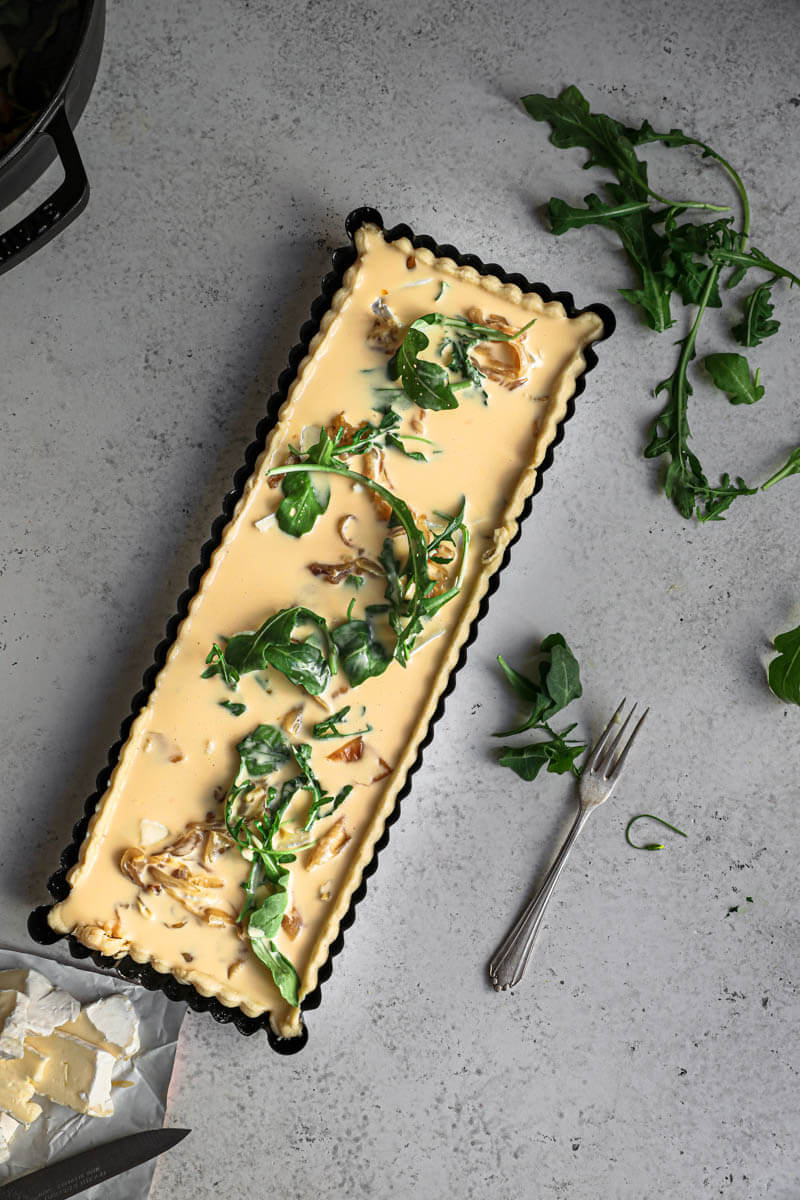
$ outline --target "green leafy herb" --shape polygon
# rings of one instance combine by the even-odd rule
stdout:
[[[626,826],[624,835],[627,842],[633,849],[648,851],[659,851],[664,849],[664,845],[660,843],[635,844],[630,837],[630,831],[634,824],[640,820],[645,819],[651,820],[656,822],[685,838],[689,835],[659,817],[646,813],[641,813],[632,817]]]
[[[763,491],[784,479],[795,474],[800,473],[800,447],[796,447],[790,454],[787,460],[780,469],[773,474],[770,478],[761,485]]]
[[[535,318],[513,335],[461,318],[430,312],[421,316],[411,323],[402,342],[388,365],[389,378],[399,380],[406,395],[420,407],[435,410],[452,409],[458,406],[457,392],[465,387],[476,386],[482,389],[482,374],[469,357],[468,350],[482,342],[510,342],[523,335],[534,324]],[[420,357],[430,344],[425,329],[433,325],[459,331],[455,338],[449,338],[450,360],[447,366]],[[451,370],[463,376],[459,381],[451,381]]]
[[[778,654],[768,665],[768,685],[775,695],[785,702],[800,705],[800,626],[791,630],[778,635],[774,638],[773,645]]]
[[[303,641],[295,640],[293,636],[299,625],[311,624],[321,631],[324,639],[330,638],[325,619],[301,605],[281,610],[270,617],[254,632],[238,633],[227,640],[224,651],[215,643],[206,661],[211,663],[202,677],[219,674],[234,687],[243,673],[263,670],[271,666],[283,674],[291,683],[304,688],[310,695],[318,695],[326,689],[335,670],[335,656],[329,645],[327,653],[323,653],[311,637]]]
[[[381,675],[392,660],[392,655],[374,636],[370,622],[358,619],[350,619],[333,629],[331,636],[338,653],[342,668],[351,686],[357,686],[369,678]]]
[[[310,765],[311,747],[305,744],[291,745],[277,726],[261,724],[237,745],[240,758],[238,771],[225,799],[224,810],[227,830],[240,852],[250,865],[243,887],[245,899],[237,920],[246,927],[252,950],[269,969],[282,997],[295,1006],[298,1002],[299,980],[295,967],[274,945],[288,902],[289,864],[295,861],[297,853],[314,843],[307,842],[288,851],[276,849],[274,842],[289,806],[299,791],[309,791],[311,799],[304,830],[309,832],[317,819],[328,816],[340,806],[353,788],[348,784],[335,797],[327,793]],[[297,775],[284,781],[280,788],[268,786],[266,804],[262,800],[255,812],[251,808],[254,789],[259,788],[258,795],[263,797],[263,780],[293,760],[300,770]]]
[[[240,675],[228,665],[224,652],[218,643],[214,642],[205,660],[207,668],[202,674],[202,678],[208,678],[220,674],[225,684],[235,691]]]
[[[727,394],[731,404],[753,404],[763,397],[765,389],[760,383],[760,369],[756,369],[755,374],[751,377],[750,367],[745,356],[730,352],[709,355],[704,358],[703,364],[717,387]]]
[[[760,345],[762,341],[776,333],[780,327],[780,322],[773,318],[774,306],[771,302],[773,285],[777,282],[777,276],[757,286],[745,299],[743,317],[742,321],[731,329],[734,337],[742,346],[753,347]]]
[[[228,700],[219,702],[220,706],[225,708],[235,717],[243,715],[247,710],[245,704]]]
[[[582,694],[578,663],[561,634],[555,633],[542,640],[538,683],[517,671],[506,662],[502,655],[498,655],[498,662],[506,678],[518,696],[531,707],[531,711],[521,723],[509,729],[493,734],[498,737],[509,737],[539,726],[564,708],[574,699],[579,698]]]
[[[575,727],[574,722],[558,733],[549,723],[550,719],[582,694],[578,663],[561,634],[555,633],[542,640],[538,682],[522,674],[506,662],[502,655],[498,656],[498,662],[507,680],[515,692],[530,708],[528,715],[515,727],[492,735],[498,737],[512,736],[530,729],[547,735],[547,739],[516,747],[503,746],[497,759],[501,765],[509,767],[525,780],[533,781],[545,765],[549,772],[558,774],[571,773],[579,777],[581,771],[576,762],[587,746],[567,737]]]
[[[318,739],[328,739],[344,737],[353,737],[372,731],[372,726],[368,724],[364,727],[355,731],[349,730],[343,730],[339,728],[340,723],[346,720],[352,707],[347,705],[322,721],[315,724],[312,731],[313,736]]]
[[[309,470],[340,475],[375,493],[390,506],[393,521],[402,527],[408,543],[408,552],[404,563],[392,563],[393,547],[385,545],[379,560],[387,573],[388,620],[396,636],[394,656],[404,667],[423,624],[459,593],[462,586],[469,543],[469,529],[464,520],[465,501],[452,517],[445,517],[445,528],[434,537],[429,545],[424,534],[416,525],[413,514],[407,503],[381,484],[335,460],[328,465],[317,465],[309,460],[270,469],[267,474],[285,474]],[[345,671],[350,679],[349,668],[360,676],[360,664],[377,667],[381,658],[379,650],[368,651],[368,645],[372,640],[371,630],[355,629],[342,633],[341,626],[332,634],[334,643],[343,655]],[[454,546],[457,535],[461,542],[461,559],[455,583],[439,595],[435,594],[435,585],[428,568],[429,561],[437,561],[434,555],[444,541]]]
[[[689,334],[681,340],[676,370],[655,389],[666,396],[666,404],[654,421],[644,456],[651,458],[666,456],[665,492],[685,518],[695,515],[702,521],[719,519],[737,498],[757,491],[725,472],[717,484],[710,483],[699,461],[689,449],[688,401],[693,393],[688,371],[695,357],[698,329],[705,309],[722,305],[719,284],[721,270],[731,268],[726,287],[734,287],[752,270],[766,271],[771,275],[744,300],[744,319],[732,329],[738,343],[753,347],[776,332],[780,324],[773,319],[772,291],[779,278],[796,285],[800,279],[755,247],[747,247],[750,230],[750,204],[743,181],[733,166],[709,145],[676,129],[662,134],[645,121],[638,129],[625,126],[606,115],[591,113],[588,102],[573,85],[554,98],[534,94],[523,98],[523,104],[532,118],[550,123],[552,143],[560,148],[580,147],[588,151],[585,168],[599,167],[611,170],[616,180],[604,185],[608,201],[593,193],[586,195],[583,209],[554,197],[548,207],[552,233],[559,235],[587,225],[603,225],[618,236],[637,279],[637,287],[621,289],[622,295],[641,309],[645,322],[657,332],[672,326],[671,296],[698,307]],[[731,216],[698,223],[677,218],[694,209],[704,213],[725,211],[725,206],[699,201],[666,199],[651,187],[646,163],[638,157],[637,148],[656,142],[671,148],[692,147],[717,163],[728,175],[738,192],[742,220],[736,229]],[[753,403],[764,394],[757,374],[752,379],[745,360],[735,354],[706,355],[705,363],[715,382],[727,392],[733,403]],[[795,472],[779,471],[768,484]]]

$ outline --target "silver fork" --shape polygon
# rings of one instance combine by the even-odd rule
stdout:
[[[504,990],[517,984],[524,973],[536,938],[542,924],[546,908],[571,849],[592,812],[610,796],[618,782],[634,740],[649,710],[644,711],[624,745],[622,740],[636,708],[635,703],[615,737],[613,731],[626,704],[623,700],[590,753],[579,781],[580,808],[574,823],[557,857],[538,892],[533,896],[489,963],[489,977],[496,991]]]

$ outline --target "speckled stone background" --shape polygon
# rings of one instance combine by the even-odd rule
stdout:
[[[555,240],[543,227],[540,208],[552,193],[578,201],[596,182],[579,170],[580,153],[556,151],[516,102],[521,94],[579,83],[594,105],[631,124],[681,125],[731,156],[751,188],[754,242],[789,265],[800,265],[800,24],[792,0],[638,2],[284,3],[235,0],[111,3],[103,65],[77,137],[93,187],[89,210],[53,244],[0,281],[3,375],[2,819],[0,885],[2,937],[26,945],[25,916],[37,903],[210,526],[353,207],[369,202],[397,221],[615,310],[619,319],[542,490],[316,1013],[305,1053],[286,1059],[201,1015],[186,1018],[167,1117],[195,1134],[158,1165],[152,1200],[232,1200],[243,1195],[318,1197],[668,1200],[799,1196],[797,809],[799,717],[767,692],[763,667],[771,636],[799,620],[798,480],[737,505],[724,524],[685,524],[659,492],[659,466],[640,457],[657,382],[673,369],[672,334],[651,335],[615,292],[631,280],[614,242],[597,229]],[[593,819],[563,878],[527,978],[510,996],[490,991],[484,966],[526,892],[554,854],[575,806],[570,783],[552,776],[527,786],[492,763],[490,733],[514,712],[493,660],[499,650],[523,665],[535,640],[561,629],[581,659],[585,690],[575,714],[589,737],[625,692],[653,706],[646,738],[614,800]],[[708,470],[764,479],[798,440],[799,302],[780,290],[781,336],[754,352],[768,395],[755,409],[735,409],[703,387],[690,411],[696,448]],[[696,157],[651,155],[665,189],[734,199],[723,177]],[[622,840],[625,820],[637,810],[657,811],[689,832],[660,855],[633,853]]]

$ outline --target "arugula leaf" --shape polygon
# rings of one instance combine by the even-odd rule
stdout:
[[[512,668],[502,656],[498,654],[498,663],[515,693],[531,707],[529,715],[517,727],[492,735],[496,737],[512,736],[531,729],[548,735],[547,739],[516,747],[502,746],[498,756],[499,763],[514,770],[522,779],[533,781],[545,765],[549,772],[559,774],[570,773],[580,776],[577,760],[586,748],[585,744],[570,741],[568,736],[576,726],[572,724],[558,733],[548,724],[551,717],[583,694],[578,663],[561,634],[555,633],[542,640],[538,682]]]
[[[703,364],[717,387],[728,395],[730,402],[734,405],[755,403],[764,396],[765,389],[760,383],[760,369],[756,369],[754,376],[751,378],[749,364],[744,356],[734,353],[718,353],[704,357]]]
[[[209,678],[218,674],[222,676],[224,683],[234,691],[239,681],[239,674],[227,663],[224,652],[218,643],[214,642],[205,660],[207,668],[202,674],[201,678]]]
[[[472,386],[482,387],[483,374],[469,358],[468,350],[482,342],[510,342],[521,336],[535,323],[536,317],[512,335],[459,317],[452,317],[439,313],[429,313],[421,316],[411,323],[402,342],[388,364],[388,374],[391,379],[400,381],[407,396],[421,407],[435,410],[452,409],[458,406],[457,390]],[[451,357],[447,367],[419,356],[431,345],[424,328],[435,325],[459,331],[456,338],[447,339]],[[460,372],[464,377],[455,383],[450,380],[450,370]]]
[[[289,875],[288,864],[296,860],[296,852],[313,844],[296,847],[293,852],[277,849],[273,843],[289,806],[299,791],[309,791],[311,800],[304,830],[309,831],[317,819],[328,816],[342,804],[353,789],[348,784],[334,796],[326,792],[311,766],[311,747],[304,743],[290,745],[281,729],[262,723],[238,743],[239,769],[224,802],[226,828],[240,852],[250,865],[243,887],[245,898],[237,923],[245,925],[252,950],[269,969],[282,997],[295,1006],[298,1002],[299,978],[293,964],[276,948],[275,943],[288,902]],[[280,789],[268,787],[266,800],[258,814],[247,813],[247,803],[256,786],[263,797],[263,780],[293,760],[300,772],[285,781]]]
[[[338,809],[353,789],[353,785],[346,785],[334,796],[326,791],[315,774],[311,765],[311,746],[302,743],[291,747],[292,753],[300,770],[300,774],[298,786],[310,792],[312,798],[306,821],[303,827],[304,831],[309,831],[317,819],[329,816]]]
[[[437,595],[428,569],[429,547],[423,532],[417,527],[412,511],[406,502],[379,483],[334,461],[328,466],[311,466],[312,470],[338,474],[372,491],[388,504],[394,521],[402,527],[408,543],[407,561],[396,572],[403,580],[403,588],[394,593],[389,605],[389,621],[397,638],[393,656],[405,667],[416,638],[426,621],[457,595],[463,583],[470,537],[468,527],[463,518],[465,503],[462,499],[459,515],[447,519],[451,528],[446,539],[454,543],[456,532],[461,536],[461,559],[457,576],[452,587]],[[269,469],[267,475],[307,470],[307,462]],[[444,537],[444,532],[433,540],[432,545],[436,549]]]
[[[326,689],[335,670],[335,660],[331,652],[326,655],[310,640],[297,641],[292,638],[298,625],[311,624],[320,629],[325,637],[329,636],[326,620],[303,606],[295,606],[280,611],[267,619],[255,632],[237,633],[227,640],[224,652],[215,644],[216,661],[202,675],[221,673],[224,678],[238,680],[243,673],[261,671],[271,666],[281,672],[291,683],[304,688],[310,695],[318,695]]]
[[[772,642],[779,655],[768,664],[768,682],[770,688],[776,696],[785,702],[800,705],[800,626],[776,636]]]
[[[345,720],[349,714],[351,706],[347,705],[323,720],[315,724],[312,731],[314,737],[320,739],[329,739],[343,737],[355,737],[361,734],[371,732],[373,727],[368,723],[364,728],[353,731],[349,730],[342,730],[338,728],[339,724]]]
[[[771,302],[773,285],[777,282],[777,277],[758,285],[744,300],[743,320],[733,327],[731,332],[738,343],[747,347],[754,347],[760,345],[762,341],[776,333],[780,328],[780,322],[773,318],[774,306]]]
[[[366,620],[350,619],[332,630],[331,636],[339,655],[342,668],[351,686],[357,686],[369,678],[381,675],[387,668],[393,656],[374,636],[370,624]]]
[[[247,710],[245,704],[228,700],[218,702],[220,706],[225,708],[235,717],[243,715]]]
[[[784,465],[769,478],[766,482],[761,485],[761,490],[765,490],[784,479],[796,474],[800,473],[800,445],[792,451]]]
[[[584,170],[596,166],[610,168],[628,188],[635,200],[646,200],[650,192],[647,180],[647,166],[637,158],[630,136],[631,131],[608,116],[591,113],[589,105],[577,87],[573,85],[563,90],[559,97],[552,98],[539,94],[524,95],[522,102],[529,115],[535,120],[548,122],[551,127],[550,143],[559,148],[581,147],[588,150],[589,154],[584,164]]]
[[[408,397],[422,408],[434,410],[446,410],[458,407],[458,400],[446,368],[438,363],[420,358],[420,354],[429,347],[429,339],[420,326],[438,323],[431,320],[432,314],[418,318],[412,323],[398,349],[388,364],[389,377],[394,380],[400,380],[404,391]]]
[[[646,323],[658,332],[671,326],[670,299],[673,293],[697,309],[689,334],[680,341],[678,361],[672,374],[658,385],[655,394],[666,393],[666,404],[653,423],[644,457],[668,457],[664,489],[683,517],[716,521],[741,496],[755,494],[742,478],[723,474],[718,485],[710,484],[697,457],[689,449],[688,400],[693,394],[687,371],[695,356],[699,323],[706,309],[721,306],[720,271],[730,268],[726,287],[735,287],[749,270],[767,271],[771,276],[745,299],[743,320],[733,328],[733,336],[742,345],[755,346],[778,330],[780,324],[773,319],[772,291],[779,278],[800,286],[800,276],[774,262],[757,247],[747,245],[750,231],[750,204],[743,181],[731,163],[705,143],[676,129],[660,133],[645,120],[637,130],[594,112],[578,89],[572,86],[555,98],[527,95],[522,102],[532,118],[550,123],[552,143],[559,147],[581,147],[589,152],[584,166],[610,168],[617,181],[604,185],[610,203],[591,192],[585,198],[585,208],[574,207],[555,197],[549,203],[550,224],[555,235],[588,225],[603,225],[618,235],[639,283],[635,288],[619,289],[624,297],[641,308]],[[676,220],[689,210],[726,211],[725,206],[686,200],[667,200],[649,185],[646,164],[637,157],[637,148],[657,141],[670,148],[696,147],[704,158],[711,158],[728,174],[739,195],[742,222],[737,230],[730,215],[703,222]],[[757,372],[753,379],[742,356],[716,353],[704,359],[714,382],[727,393],[732,403],[755,403],[764,393]],[[762,487],[795,472],[793,459]]]
[[[733,485],[728,474],[724,474],[717,486],[709,484],[698,458],[689,449],[688,399],[693,393],[688,377],[688,368],[695,355],[696,336],[706,300],[718,278],[719,266],[708,267],[706,281],[696,316],[688,335],[680,343],[681,349],[676,367],[672,375],[657,385],[655,394],[666,393],[668,401],[653,423],[650,440],[644,451],[645,457],[650,458],[666,455],[670,458],[664,482],[665,492],[686,519],[695,514],[701,522],[722,519],[722,515],[739,496],[754,494],[757,489],[749,488],[740,476]]]

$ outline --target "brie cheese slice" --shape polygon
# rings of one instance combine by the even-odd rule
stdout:
[[[48,1036],[32,1034],[28,1036],[27,1045],[45,1057],[45,1062],[35,1081],[36,1092],[79,1113],[104,1117],[112,1115],[111,1082],[115,1059],[111,1054],[93,1047],[69,1035],[57,1031]]]

